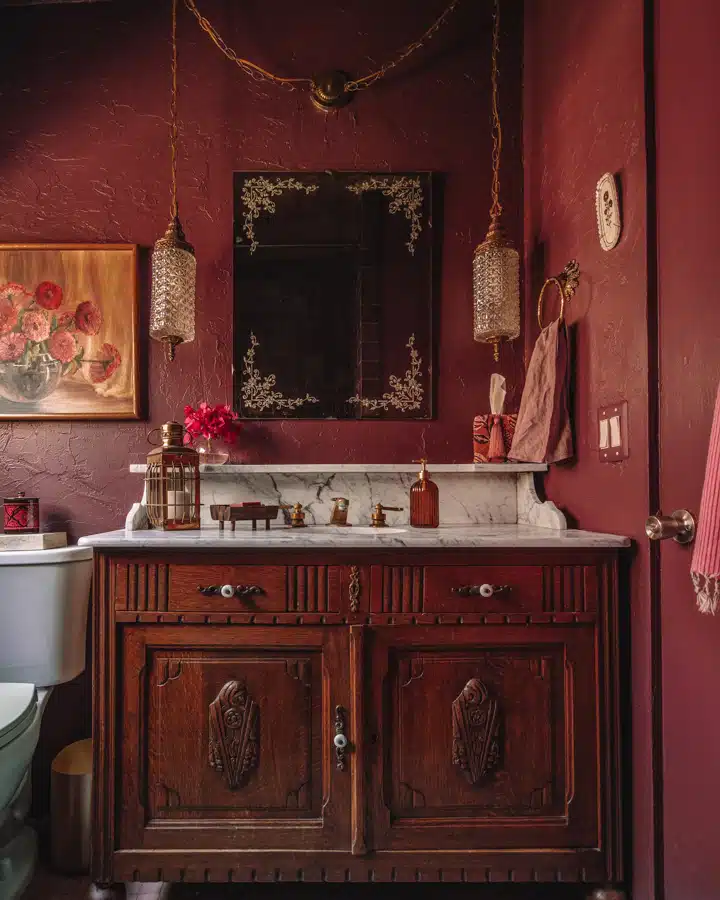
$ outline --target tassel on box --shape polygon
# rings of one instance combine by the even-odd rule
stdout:
[[[517,418],[516,414],[503,414],[506,391],[506,378],[496,373],[491,376],[490,385],[490,414],[482,415],[475,417],[473,427],[473,458],[475,463],[505,462],[512,442]]]

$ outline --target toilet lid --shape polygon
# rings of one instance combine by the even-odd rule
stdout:
[[[35,685],[24,683],[0,683],[0,747],[4,746],[17,737],[28,727],[33,720],[36,712],[37,702],[37,694]]]

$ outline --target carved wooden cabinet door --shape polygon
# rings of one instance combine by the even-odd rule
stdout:
[[[349,850],[350,759],[346,749],[336,747],[338,732],[344,736],[349,729],[348,631],[342,628],[183,626],[127,626],[122,633],[123,672],[119,750],[121,795],[118,799],[119,831],[115,844],[119,849],[191,847],[197,849]]]
[[[599,746],[601,738],[595,682],[595,632],[593,626],[499,626],[480,627],[396,626],[373,629],[370,635],[369,669],[373,672],[366,708],[370,781],[371,825],[367,843],[375,849],[452,850],[546,848],[599,848]]]

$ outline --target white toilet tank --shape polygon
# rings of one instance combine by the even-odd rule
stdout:
[[[45,687],[69,681],[85,669],[87,614],[92,572],[92,547],[74,547],[34,551],[0,551],[0,682],[25,682]]]

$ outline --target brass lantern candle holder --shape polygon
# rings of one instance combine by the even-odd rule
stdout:
[[[146,504],[148,519],[153,527],[164,530],[196,530],[200,528],[200,488],[199,455],[197,451],[183,445],[183,426],[176,422],[167,422],[160,428],[162,444],[148,453],[145,481]]]

